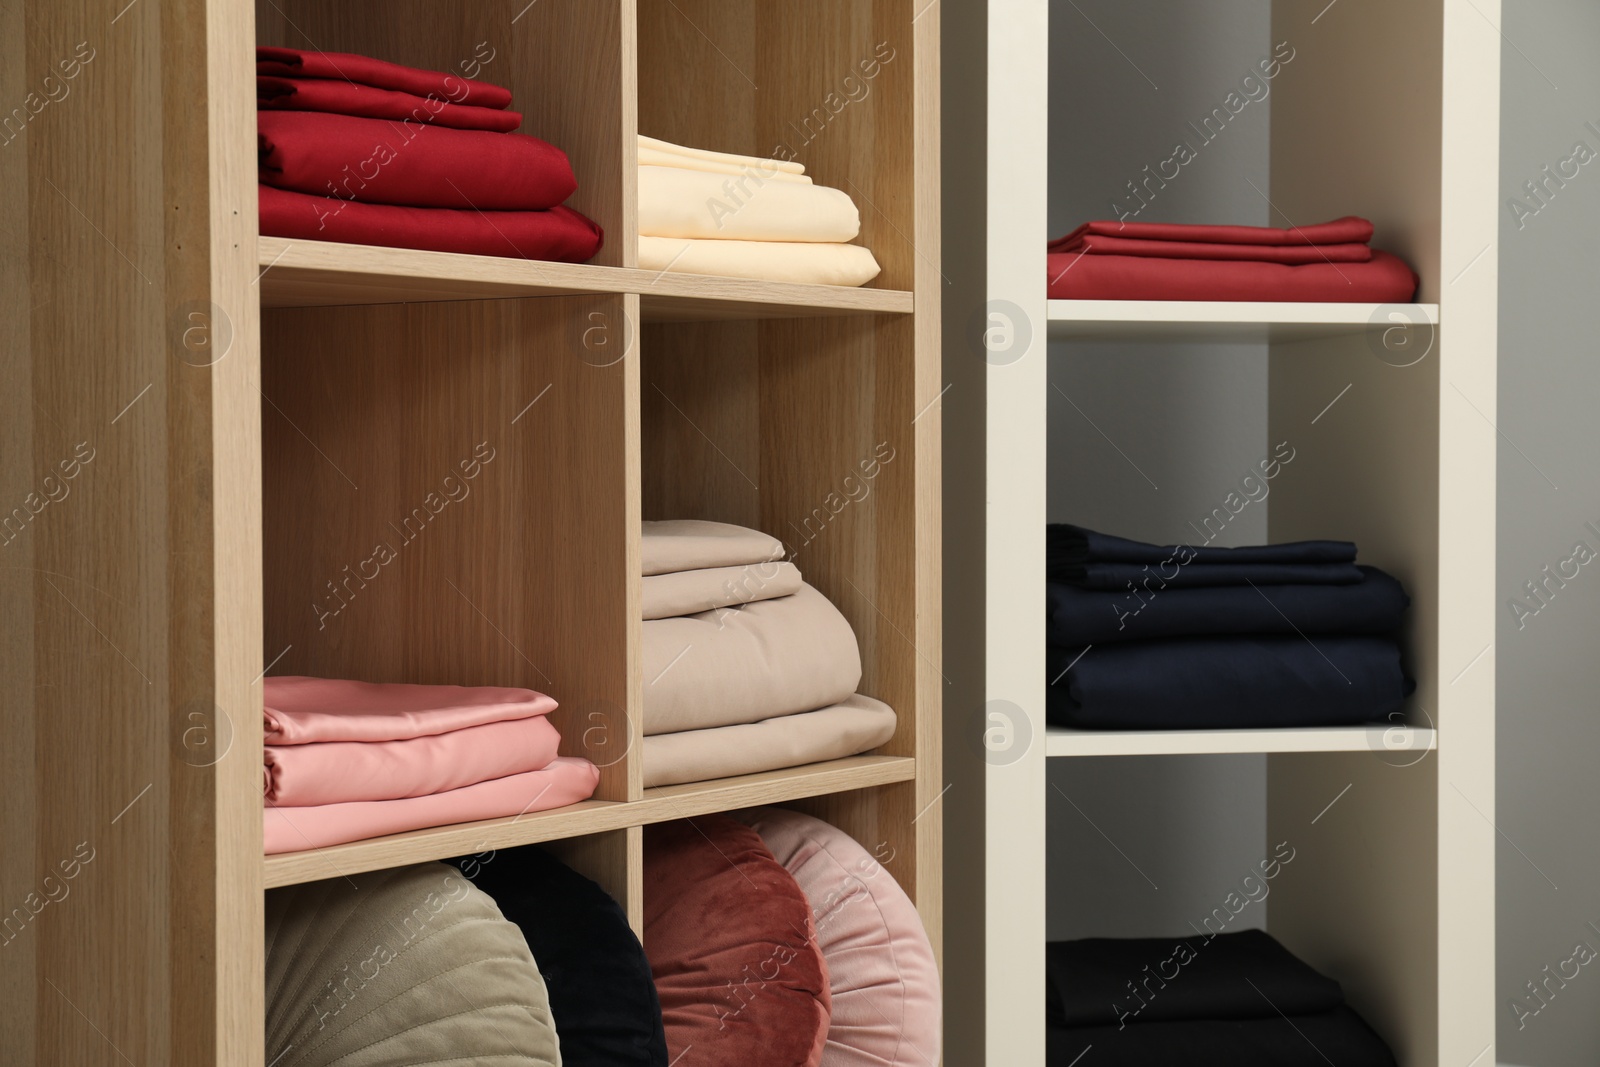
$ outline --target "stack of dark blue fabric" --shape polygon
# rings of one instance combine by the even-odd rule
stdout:
[[[1240,548],[1161,546],[1132,541],[1065,524],[1048,527],[1048,721],[1053,725],[1085,729],[1179,729],[1337,726],[1392,721],[1413,686],[1404,675],[1396,636],[1409,599],[1397,580],[1377,568],[1356,565],[1356,546],[1350,542],[1318,541]]]
[[[1313,970],[1264,932],[1243,932],[1169,939],[1089,939],[1047,945],[1047,1062],[1053,1067],[1240,1067],[1327,1067],[1394,1067],[1394,1057],[1380,1037],[1345,1003],[1339,984]]]

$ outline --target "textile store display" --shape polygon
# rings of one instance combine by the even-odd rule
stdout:
[[[1394,1058],[1382,1041],[1345,1002],[1338,983],[1314,971],[1265,932],[1254,931],[1164,939],[1088,939],[1047,945],[1047,1061],[1054,1065],[1074,1062],[1120,1067],[1178,1063],[1225,1067],[1243,1063],[1297,1067],[1331,1063],[1353,1067],[1393,1067]]]
[[[562,150],[528,134],[512,133],[509,90],[442,72],[421,70],[358,55],[263,47],[257,49],[260,232],[267,236],[514,258],[577,262],[594,257],[604,237],[599,225],[561,204],[578,186],[570,163]]]
[[[494,901],[505,917],[520,928],[547,984],[551,1014],[560,1040],[563,1067],[668,1067],[668,1057],[661,1010],[649,962],[620,905],[598,885],[537,847],[525,846],[449,861]]]
[[[1367,247],[1374,230],[1367,220],[1351,216],[1312,226],[1286,228],[1137,223],[1094,221],[1049,244],[1047,255],[1048,296],[1052,299],[1305,302],[1406,302],[1413,298],[1420,280],[1407,264],[1390,254]]]
[[[273,111],[258,114],[259,169],[262,180],[271,185],[305,193],[393,205],[487,210],[541,210],[557,206],[576,190],[577,183],[565,153],[546,142],[525,134],[461,129],[317,112]]]
[[[897,714],[886,704],[858,693],[833,706],[744,724],[647,736],[643,740],[644,786],[648,788],[754,773],[849,757],[878,747],[894,736]]]
[[[723,814],[647,826],[644,830],[644,944],[660,1000],[670,1062],[677,1062],[689,1049],[696,1067],[747,1067],[752,1064],[818,1067],[828,1038],[831,1009],[830,982],[810,903],[792,875],[776,860],[756,831]]]
[[[641,136],[639,140],[638,203],[639,266],[649,270],[817,284],[860,285],[876,277],[880,269],[868,248],[850,243],[860,234],[860,213],[852,198],[843,191],[814,184],[799,163],[695,149]]]
[[[264,829],[266,854],[297,851],[440,825],[500,817],[563,806],[589,798],[598,784],[599,770],[587,760],[556,756],[560,736],[546,716],[557,706],[550,697],[527,689],[373,683],[282,675],[264,679]]]
[[[432,863],[268,890],[265,899],[265,1060],[279,1067],[388,1067],[399,1064],[495,1063],[516,1067],[561,1067],[562,1057],[546,985],[521,933],[487,896],[451,867]]]
[[[811,906],[817,942],[826,965],[830,986],[831,1010],[827,1039],[820,1062],[823,1067],[916,1067],[939,1063],[942,1009],[939,974],[933,952],[915,906],[897,882],[864,847],[840,829],[806,814],[775,808],[757,808],[733,816],[756,830],[775,858],[795,879]]]
[[[1356,545],[1337,541],[1312,541],[1238,548],[1147,544],[1060,523],[1047,529],[1047,720],[1053,725],[1082,729],[1227,729],[1335,726],[1391,721],[1412,691],[1395,637],[1409,600],[1399,582],[1376,568],[1356,566]]]
[[[798,568],[782,559],[785,546],[770,535],[734,525],[696,520],[645,521],[641,545],[644,783],[648,788],[748,774],[851,756],[876,748],[893,737],[897,719],[892,708],[856,691],[862,678],[860,650],[850,624],[828,599],[804,581]]]
[[[523,117],[520,112],[453,103],[436,95],[423,96],[332,79],[278,77],[259,74],[256,80],[258,111],[285,110],[304,112],[327,112],[343,115],[424,123],[458,129],[512,132],[521,125]]]

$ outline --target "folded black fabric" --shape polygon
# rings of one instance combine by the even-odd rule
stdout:
[[[1352,542],[1330,541],[1311,541],[1231,548],[1180,545],[1162,546],[1121,538],[1069,524],[1050,524],[1047,528],[1047,556],[1050,566],[1110,562],[1121,563],[1158,564],[1168,560],[1205,564],[1275,564],[1350,563],[1356,559],[1357,548]]]
[[[668,1057],[660,1005],[648,960],[621,907],[599,886],[536,847],[520,847],[450,861],[493,898],[506,918],[519,925],[548,988],[552,1016],[559,1036],[562,1063],[569,1067],[667,1067]]]
[[[1395,1067],[1395,1057],[1378,1035],[1350,1008],[1342,1007],[1320,1014],[1245,1020],[1220,1020],[1154,1023],[1116,1027],[1050,1027],[1047,1034],[1047,1064],[1056,1067],[1256,1067]]]
[[[1381,721],[1401,709],[1408,690],[1396,642],[1380,638],[1324,635],[1310,638],[1289,636],[1174,639],[1048,650],[1047,721],[1052,725],[1090,729],[1181,729],[1339,726]]]
[[[1137,591],[1144,595],[1165,590],[1206,587],[1293,584],[1345,585],[1361,582],[1361,570],[1352,563],[1226,563],[1204,564],[1196,562],[1181,565],[1175,560],[1157,564],[1108,562],[1064,565],[1051,568],[1048,577],[1052,581],[1074,584],[1082,588],[1098,590]]]
[[[1261,930],[1177,938],[1099,938],[1054,942],[1047,945],[1048,1021],[1053,1026],[1119,1026],[1160,1022],[1260,1018],[1328,1012],[1344,1003],[1339,983],[1318,973]]]
[[[1061,582],[1048,583],[1048,615],[1047,641],[1052,645],[1067,646],[1173,637],[1243,634],[1339,633],[1349,635],[1384,634],[1396,632],[1410,600],[1397,580],[1379,569],[1361,566],[1362,581],[1345,585],[1300,585],[1213,586],[1144,592],[1092,590]]]

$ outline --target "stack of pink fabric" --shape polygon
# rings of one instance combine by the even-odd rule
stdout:
[[[528,689],[388,684],[294,676],[265,678],[264,696],[265,853],[298,851],[435,826],[508,816],[563,806],[589,798],[598,784],[599,770],[587,760],[557,756],[560,736],[547,717],[557,704],[552,698]]]
[[[1047,293],[1050,299],[1307,302],[1405,302],[1411,300],[1420,279],[1400,258],[1369,247],[1375,229],[1370,221],[1353,215],[1324,223],[1286,228],[1093,221],[1049,244]]]

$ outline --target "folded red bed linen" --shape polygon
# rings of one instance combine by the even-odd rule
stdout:
[[[1283,228],[1225,225],[1207,225],[1152,223],[1126,223],[1113,220],[1099,220],[1086,223],[1071,233],[1050,243],[1049,252],[1064,251],[1081,238],[1088,235],[1144,240],[1252,245],[1324,245],[1369,242],[1373,234],[1371,221],[1355,216],[1346,216],[1326,223]]]
[[[280,110],[322,112],[382,119],[407,120],[452,128],[511,132],[521,125],[521,112],[452,103],[440,96],[424,96],[333,79],[299,78],[257,75],[257,104],[259,110]]]
[[[268,236],[538,260],[581,263],[593,257],[601,247],[603,235],[600,226],[574,210],[560,206],[541,211],[485,211],[369,204],[284,190],[263,184],[259,188],[260,234]]]
[[[1404,262],[1389,254],[1375,251],[1371,260],[1364,263],[1319,263],[1302,265],[1174,259],[1108,255],[1054,254],[1047,255],[1047,294],[1050,299],[1390,303],[1411,301],[1419,278]]]
[[[264,679],[264,724],[266,745],[299,745],[322,742],[384,742],[430,736],[487,724],[547,715],[558,706],[552,697],[524,688],[379,683],[300,676],[273,676]]]
[[[362,55],[276,47],[257,46],[257,74],[333,79],[410,93],[420,96],[436,95],[455,104],[468,104],[493,108],[507,108],[511,101],[511,93],[503,87],[449,73],[409,67]]]
[[[1050,251],[1065,254],[1119,255],[1200,260],[1268,262],[1292,265],[1331,262],[1366,262],[1372,258],[1372,250],[1365,243],[1349,243],[1318,245],[1256,245],[1135,239],[1085,234],[1069,245],[1058,247],[1052,246]]]
[[[600,770],[587,760],[560,756],[543,769],[509,776],[445,792],[403,799],[297,807],[269,807],[264,809],[264,852],[269,855],[324,847],[435,826],[513,816],[566,806],[589,798],[598,784]]]
[[[377,204],[490,210],[542,210],[558,205],[576,190],[577,182],[565,152],[547,142],[525,134],[455,129],[399,121],[314,112],[283,111],[258,113],[259,170],[262,182],[300,192]]]
[[[266,745],[264,751],[264,794],[267,806],[299,806],[399,799],[443,792],[510,775],[542,769],[557,757],[560,735],[547,717],[543,716],[503,721],[410,739],[379,742],[329,742],[293,745]]]

